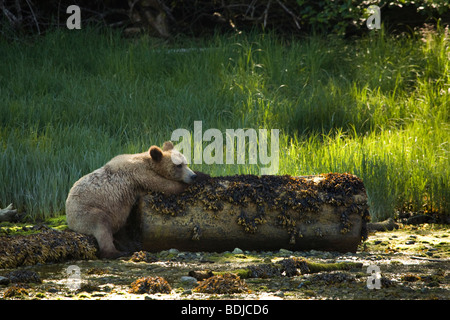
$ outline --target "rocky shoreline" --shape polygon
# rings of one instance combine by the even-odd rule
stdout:
[[[118,299],[168,299],[172,300],[187,299],[282,299],[286,300],[297,299],[450,299],[450,227],[443,225],[424,225],[417,226],[403,226],[399,229],[373,233],[360,247],[356,253],[342,253],[311,250],[307,251],[292,251],[285,249],[274,251],[247,251],[237,248],[230,252],[190,252],[173,249],[153,253],[141,252],[116,260],[80,259],[27,266],[0,269],[0,299],[99,299],[103,300]],[[252,277],[247,271],[264,266],[277,266],[287,261],[304,261],[331,266],[341,263],[354,264],[351,268],[340,270],[327,270],[311,273],[302,271],[301,265],[293,265],[296,272],[289,274],[284,270],[272,274],[264,272]],[[150,289],[152,278],[161,277],[156,282],[166,281],[171,288],[162,292],[132,292],[133,283],[143,278]],[[380,289],[368,289],[368,281],[370,276],[367,272],[369,266],[376,266],[379,271]],[[78,267],[78,276],[68,273],[69,267]],[[226,292],[226,287],[233,288],[241,286],[246,290]],[[214,293],[214,284],[218,291]]]

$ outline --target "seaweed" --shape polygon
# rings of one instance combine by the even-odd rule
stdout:
[[[153,294],[156,293],[170,293],[172,289],[166,280],[161,277],[157,276],[155,277],[146,277],[140,278],[131,283],[130,293],[142,294],[147,293]]]
[[[96,259],[96,254],[98,249],[94,238],[91,236],[84,235],[70,231],[59,231],[48,228],[37,234],[28,235],[4,236],[0,236],[0,268],[13,268],[23,265],[34,265],[38,263],[44,264],[45,263],[66,261],[72,259]]]
[[[250,291],[246,283],[238,275],[231,273],[224,273],[226,274],[221,274],[210,277],[200,282],[200,284],[192,290],[200,293],[219,294],[247,293],[251,292]]]

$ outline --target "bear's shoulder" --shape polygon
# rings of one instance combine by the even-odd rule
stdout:
[[[144,153],[137,154],[122,154],[112,158],[109,162],[105,164],[104,168],[108,171],[112,172],[123,171],[133,170],[136,166],[140,166],[146,162],[149,158],[148,154]]]

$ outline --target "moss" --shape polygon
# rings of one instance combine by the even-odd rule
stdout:
[[[242,279],[250,278],[252,273],[250,269],[246,268],[240,268],[242,269],[237,269],[230,271],[217,272],[213,272],[214,275],[223,275],[229,273],[230,273],[234,274],[238,276]]]
[[[3,222],[0,223],[0,235],[29,235],[36,234],[41,232],[42,228],[50,228],[61,231],[68,229],[65,215],[61,215],[61,216],[50,218],[38,223],[32,224],[28,222],[21,223]]]
[[[59,230],[64,230],[68,229],[68,228],[65,215],[61,215],[61,216],[50,218],[44,221],[44,224],[54,229]]]
[[[38,232],[34,227],[34,226],[28,223],[19,223],[4,222],[0,223],[0,235],[27,235],[34,234]]]
[[[36,293],[35,297],[38,299],[42,299],[46,298],[46,295],[43,293],[40,292]]]

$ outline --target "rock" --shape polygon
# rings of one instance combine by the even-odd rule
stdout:
[[[212,271],[210,270],[201,270],[197,271],[193,270],[189,272],[189,276],[192,277],[194,277],[196,280],[201,281],[213,276],[214,275]]]
[[[183,295],[188,295],[192,294],[192,291],[193,290],[189,289],[184,291],[180,294]]]
[[[42,281],[37,273],[33,271],[25,270],[16,270],[6,274],[6,275],[12,283],[42,283]]]
[[[286,295],[283,294],[285,293],[281,291],[277,291],[274,295],[274,296],[282,298]]]
[[[0,276],[0,285],[8,285],[10,283],[10,279],[6,277]]]
[[[12,202],[9,206],[3,209],[0,209],[0,222],[3,221],[18,221],[20,220],[17,214],[17,210],[15,209],[13,209],[13,207]]]
[[[434,222],[434,220],[432,217],[425,215],[415,215],[407,219],[406,224],[411,224],[415,225],[420,224]]]
[[[160,252],[159,255],[159,256],[163,258],[169,255],[169,252],[166,250],[164,250]]]
[[[370,231],[391,231],[395,229],[398,229],[398,226],[391,217],[386,220],[381,222],[367,223],[367,229]]]
[[[182,285],[188,287],[193,287],[197,285],[197,279],[193,277],[189,276],[182,276],[180,280]]]
[[[283,248],[279,250],[279,254],[282,256],[290,256],[293,252],[289,250],[285,249],[283,249]]]
[[[179,252],[180,251],[174,248],[168,250],[169,254],[178,254]]]
[[[415,241],[413,240],[409,240],[405,242],[405,244],[410,245],[416,244],[415,243]]]
[[[243,254],[243,250],[242,250],[239,248],[235,248],[232,252],[232,254]]]
[[[331,259],[333,257],[332,253],[328,252],[324,252],[321,257],[321,258],[326,259]]]

